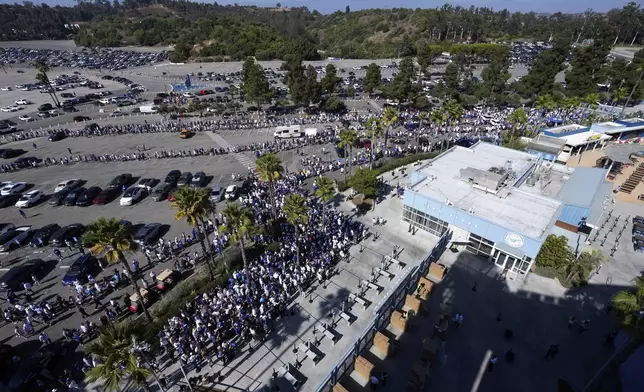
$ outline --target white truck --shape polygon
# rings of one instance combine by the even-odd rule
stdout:
[[[279,126],[275,128],[274,137],[282,139],[285,138],[296,138],[301,137],[303,133],[302,133],[300,125],[292,125],[290,126]]]
[[[314,137],[318,135],[318,129],[316,128],[306,128],[304,131],[305,136],[310,137]]]
[[[158,107],[154,105],[143,105],[139,107],[141,113],[147,113],[149,114],[158,112]]]

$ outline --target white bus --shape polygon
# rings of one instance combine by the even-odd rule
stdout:
[[[279,126],[275,128],[274,137],[277,138],[297,138],[302,136],[302,133],[300,125],[292,125],[290,126]]]

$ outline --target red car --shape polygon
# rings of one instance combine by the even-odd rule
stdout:
[[[106,204],[114,200],[119,193],[119,189],[117,188],[109,188],[100,192],[93,200],[93,204],[98,205]]]

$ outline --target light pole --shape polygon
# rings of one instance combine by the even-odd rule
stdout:
[[[146,342],[138,343],[135,336],[132,336],[132,345],[130,351],[134,354],[138,354],[140,357],[148,367],[155,380],[159,387],[162,392],[165,392],[166,390],[163,385],[160,381],[155,371],[149,361],[147,357],[147,353],[152,351],[152,348],[150,344]]]

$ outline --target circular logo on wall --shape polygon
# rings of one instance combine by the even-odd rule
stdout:
[[[523,246],[524,242],[523,238],[518,234],[510,232],[505,237],[505,243],[510,246],[514,248],[519,248]]]

